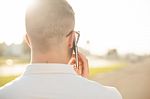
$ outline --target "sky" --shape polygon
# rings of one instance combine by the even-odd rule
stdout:
[[[75,12],[76,20],[76,26],[75,30],[80,31],[81,37],[79,42],[79,46],[90,50],[92,53],[97,54],[105,54],[110,49],[116,48],[120,54],[130,53],[143,54],[149,54],[150,52],[150,17],[150,1],[148,0],[69,0],[69,3],[72,5]],[[6,42],[8,45],[12,43],[20,43],[22,40],[25,33],[24,18],[24,12],[27,6],[31,0],[0,0],[0,35],[0,42]],[[89,45],[85,42],[90,41]]]

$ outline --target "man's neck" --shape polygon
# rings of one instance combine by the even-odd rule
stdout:
[[[68,60],[66,55],[64,53],[56,52],[50,52],[52,53],[48,53],[42,54],[32,53],[32,56],[31,63],[60,63],[67,64]]]

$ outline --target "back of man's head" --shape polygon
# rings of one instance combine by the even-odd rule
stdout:
[[[37,49],[43,52],[45,52],[50,49],[51,49],[51,47],[61,44],[62,41],[65,36],[74,29],[75,20],[74,17],[74,13],[71,7],[67,2],[66,0],[35,0],[36,4],[32,5],[27,9],[26,16],[26,30],[31,42],[33,49]]]

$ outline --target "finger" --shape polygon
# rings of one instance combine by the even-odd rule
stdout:
[[[82,67],[82,75],[83,77],[87,77],[89,73],[88,61],[85,56],[81,53],[79,51],[79,60],[81,63],[80,67],[81,65]]]

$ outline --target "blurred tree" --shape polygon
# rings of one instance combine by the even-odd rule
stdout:
[[[4,43],[0,43],[0,57],[3,56],[5,51],[6,51],[7,45]]]
[[[107,52],[107,56],[106,54],[107,58],[113,59],[117,59],[118,57],[118,53],[117,49],[111,49]]]
[[[30,56],[30,49],[25,40],[22,42],[23,48],[23,53],[28,56],[29,54]]]

